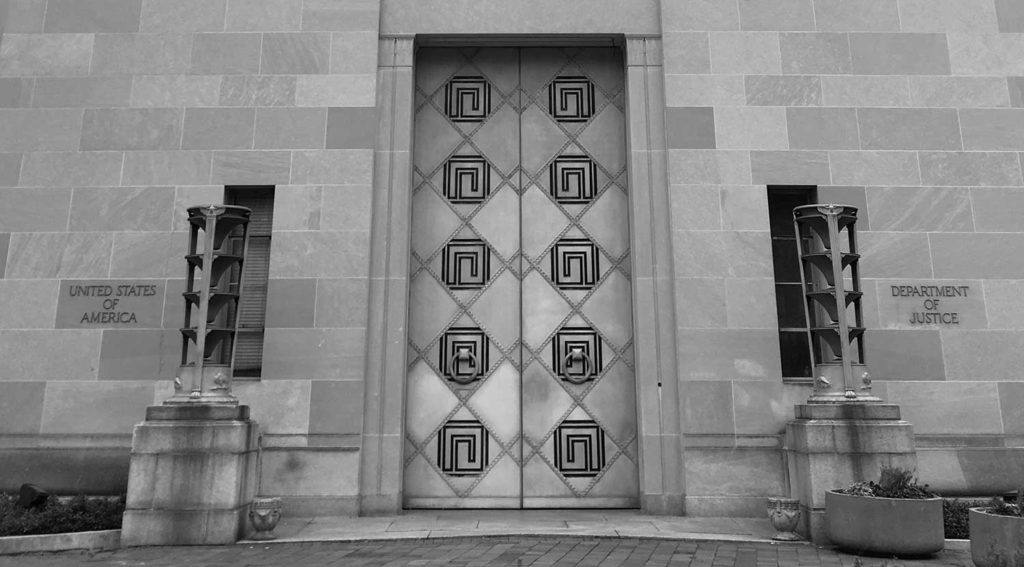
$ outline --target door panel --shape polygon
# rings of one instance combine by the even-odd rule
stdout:
[[[625,158],[622,63],[617,49],[456,49],[421,49],[417,71],[405,465],[405,504],[409,507],[598,507],[638,505],[637,447]]]

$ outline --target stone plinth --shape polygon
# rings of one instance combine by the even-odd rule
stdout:
[[[146,421],[134,426],[127,496],[121,539],[123,546],[154,545],[200,545],[233,543],[246,535],[247,509],[255,494],[258,433],[258,425],[249,419],[249,406],[154,406],[147,408]]]
[[[801,521],[800,532],[816,543],[827,543],[825,516],[825,503],[826,491],[847,486],[853,482],[878,479],[881,467],[885,465],[916,469],[916,457],[912,427],[909,422],[901,420],[899,406],[890,404],[865,403],[861,404],[803,404],[795,406],[797,418],[786,425],[786,450],[792,497],[801,501]]]

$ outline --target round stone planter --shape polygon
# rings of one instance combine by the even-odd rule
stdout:
[[[1024,518],[998,515],[985,512],[986,508],[971,508],[969,514],[970,544],[972,559],[977,567],[999,567],[1024,564]]]
[[[857,496],[828,491],[826,495],[826,512],[828,536],[837,547],[850,552],[905,556],[918,556],[934,554],[944,548],[943,509],[941,498],[919,499],[897,499]]]

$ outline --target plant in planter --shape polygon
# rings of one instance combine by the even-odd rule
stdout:
[[[912,472],[898,467],[882,467],[879,481],[858,482],[846,488],[826,492],[826,512],[828,536],[835,545],[847,551],[902,556],[930,555],[942,550],[944,545],[942,498],[929,491],[926,485],[919,485]]]
[[[1018,492],[1013,505],[1000,498],[993,499],[988,507],[971,508],[969,515],[971,552],[974,563],[979,567],[1016,567],[1024,564],[1024,490],[1024,486]]]

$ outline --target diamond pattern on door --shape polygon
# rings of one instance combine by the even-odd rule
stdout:
[[[413,199],[404,491],[406,507],[633,507],[638,505],[638,468],[625,159],[623,67],[619,50],[610,48],[423,48],[417,58]]]

